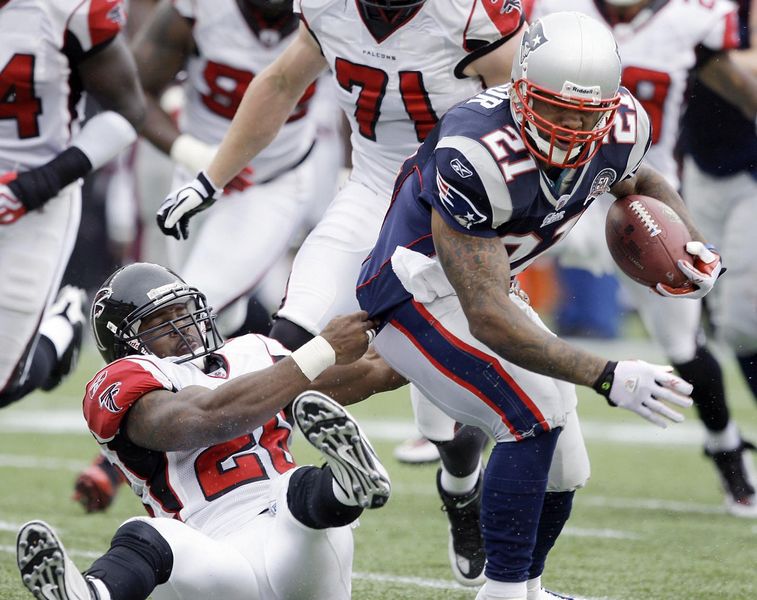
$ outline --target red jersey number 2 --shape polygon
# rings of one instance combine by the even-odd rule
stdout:
[[[199,454],[195,461],[195,473],[206,500],[212,501],[242,485],[271,478],[259,455],[262,452],[267,452],[274,469],[280,475],[294,466],[294,461],[288,450],[287,441],[291,430],[282,424],[281,417],[266,423],[257,441],[254,435],[244,435],[230,441],[210,447]]]

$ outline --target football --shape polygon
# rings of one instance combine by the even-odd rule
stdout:
[[[654,198],[641,195],[630,195],[613,202],[607,215],[605,231],[607,244],[614,261],[623,272],[634,280],[644,285],[653,287],[658,283],[663,283],[673,287],[684,287],[691,284],[677,266],[677,261],[683,259],[690,262],[693,258],[685,251],[685,244],[692,240],[689,232],[679,215],[666,204]]]

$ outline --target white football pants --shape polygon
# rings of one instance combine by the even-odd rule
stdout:
[[[167,582],[156,587],[150,597],[157,600],[348,600],[351,596],[351,577],[353,553],[353,539],[351,526],[318,530],[308,528],[294,518],[288,508],[285,498],[293,469],[275,481],[271,491],[271,510],[251,518],[224,535],[203,533],[176,519],[139,517],[144,522],[155,528],[171,547],[174,559],[172,572]]]
[[[26,350],[35,338],[46,308],[51,305],[58,291],[61,280],[75,243],[81,215],[81,184],[77,182],[68,186],[46,204],[42,209],[29,212],[12,225],[0,226],[0,293],[0,392],[7,386]],[[33,347],[26,357],[30,358],[33,354]]]
[[[255,185],[243,191],[220,196],[211,208],[199,214],[190,221],[190,237],[183,241],[167,238],[169,265],[191,285],[195,286],[205,294],[210,305],[219,313],[253,290],[265,276],[269,270],[287,251],[293,238],[299,231],[306,217],[314,173],[310,156],[299,166],[269,183]],[[185,170],[177,167],[174,182],[177,187],[191,178]],[[231,324],[225,329],[233,330],[235,325]]]
[[[727,272],[717,283],[707,298],[718,333],[737,355],[749,355],[757,351],[757,246],[752,239],[754,226],[757,221],[757,181],[748,173],[741,173],[727,177],[714,177],[702,171],[690,157],[685,157],[683,173],[683,187],[688,207],[696,223],[708,241],[716,246],[721,253]]]

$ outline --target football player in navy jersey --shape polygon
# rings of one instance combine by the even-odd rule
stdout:
[[[721,270],[720,257],[707,247],[674,189],[655,171],[641,164],[650,143],[649,119],[635,97],[619,86],[621,67],[615,41],[607,27],[581,14],[562,12],[535,21],[524,35],[510,85],[491,88],[448,111],[414,156],[404,163],[376,246],[363,265],[356,293],[362,307],[381,324],[374,346],[387,362],[457,421],[484,428],[496,441],[485,471],[481,517],[486,553],[486,580],[477,600],[509,599],[540,600],[557,597],[540,586],[546,557],[570,514],[574,491],[589,479],[589,464],[576,414],[576,385],[589,386],[605,397],[611,406],[621,406],[662,427],[684,418],[668,404],[688,408],[692,387],[665,367],[636,360],[610,361],[566,343],[548,331],[522,294],[510,285],[511,277],[563,238],[595,198],[608,191],[617,197],[640,193],[661,199],[680,214],[695,240],[686,246],[692,260],[679,266],[692,282],[688,297],[702,297],[712,288]]]

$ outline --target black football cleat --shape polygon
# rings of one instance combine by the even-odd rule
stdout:
[[[387,501],[391,492],[391,483],[387,472],[359,425],[343,407],[322,393],[313,391],[301,393],[294,401],[292,412],[297,425],[309,443],[321,452],[329,465],[335,481],[352,504],[366,508],[375,508],[383,506]]]
[[[744,518],[757,518],[757,495],[755,488],[753,470],[750,457],[745,454],[747,450],[756,451],[755,445],[750,442],[742,440],[738,447],[729,451],[712,451],[705,449],[705,455],[713,460],[719,475],[725,495],[726,508],[731,515]]]
[[[443,503],[442,509],[447,515],[449,523],[449,540],[448,549],[449,559],[453,574],[456,580],[464,586],[481,586],[485,581],[484,568],[486,563],[480,521],[481,494],[483,483],[483,472],[479,477],[474,489],[463,495],[451,495],[441,487],[441,467],[437,472],[437,488]]]
[[[93,600],[97,597],[86,580],[68,556],[64,547],[50,526],[42,521],[30,521],[20,528],[17,538],[17,564],[24,584],[37,600]]]

